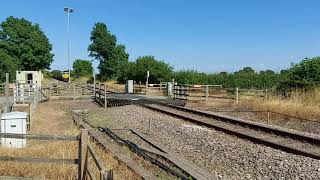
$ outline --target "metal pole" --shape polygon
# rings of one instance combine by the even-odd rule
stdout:
[[[70,13],[74,12],[74,9],[73,8],[65,7],[64,10],[67,14],[67,28],[68,44],[68,50],[67,54],[68,62],[69,80],[69,85],[71,82],[71,71],[70,56]]]
[[[67,14],[67,28],[68,44],[68,62],[69,78],[69,85],[71,82],[71,77],[70,62],[70,26],[69,28],[70,24],[70,12],[68,9]]]

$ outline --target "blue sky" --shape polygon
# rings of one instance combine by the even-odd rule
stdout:
[[[257,69],[268,69],[279,70],[290,66],[290,62],[297,62],[305,57],[311,57],[320,55],[320,15],[319,10],[320,0],[270,0],[266,1],[252,0],[153,0],[64,0],[49,1],[39,0],[7,0],[1,2],[0,13],[0,21],[4,21],[7,16],[23,17],[33,22],[38,23],[53,45],[54,61],[50,68],[55,69],[67,69],[66,50],[67,45],[66,36],[66,16],[63,10],[63,6],[72,6],[76,11],[71,17],[71,58],[89,59],[87,50],[90,33],[95,22],[103,22],[107,24],[112,33],[117,36],[118,42],[125,45],[130,56],[131,61],[142,55],[152,55],[169,63],[177,69],[194,69],[207,72],[232,71],[237,70],[245,66],[251,66]]]

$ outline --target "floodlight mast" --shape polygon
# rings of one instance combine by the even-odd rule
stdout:
[[[68,47],[67,52],[68,50],[67,54],[68,64],[69,77],[68,80],[70,85],[71,81],[71,71],[70,56],[70,13],[73,13],[74,11],[74,9],[69,7],[64,7],[64,10],[67,14],[67,31],[68,45],[67,49]]]

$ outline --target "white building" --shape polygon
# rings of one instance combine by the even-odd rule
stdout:
[[[43,76],[42,71],[16,71],[16,80],[18,83],[25,84],[30,84],[35,85],[39,87],[41,87],[42,82],[43,80]]]

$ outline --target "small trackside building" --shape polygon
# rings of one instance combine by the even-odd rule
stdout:
[[[18,83],[25,84],[30,84],[35,85],[39,87],[41,87],[43,79],[43,76],[42,71],[16,71],[16,80]]]

